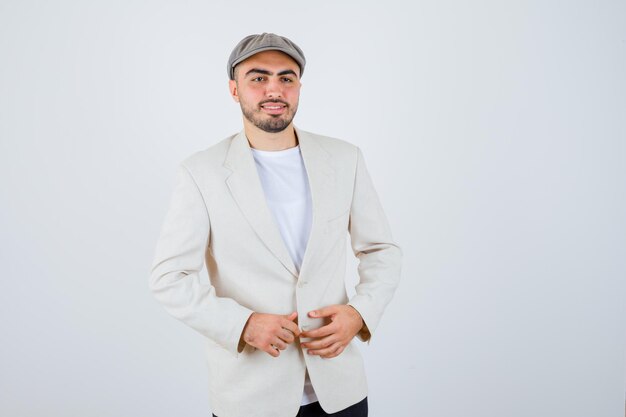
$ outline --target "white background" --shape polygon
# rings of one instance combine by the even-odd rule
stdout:
[[[1,1],[0,6],[0,258],[2,269],[0,300],[0,416],[209,416],[203,337],[166,314],[148,291],[150,264],[173,185],[178,161],[242,129],[240,109],[227,92],[226,60],[233,46],[247,34],[269,31],[287,36],[301,46],[307,58],[296,125],[304,130],[345,139],[361,147],[396,238],[405,255],[402,281],[370,347],[360,343],[368,371],[370,417],[618,417],[624,414],[626,327],[626,3],[619,1],[433,1],[429,2],[91,1]]]

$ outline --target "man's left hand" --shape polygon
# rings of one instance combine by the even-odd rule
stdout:
[[[301,346],[308,349],[308,354],[319,355],[323,358],[331,358],[337,356],[341,353],[363,326],[364,322],[358,311],[353,307],[349,305],[332,305],[309,312],[309,316],[315,318],[330,317],[330,323],[317,329],[309,331],[304,331],[300,334],[300,338],[309,338],[318,339],[302,343]]]

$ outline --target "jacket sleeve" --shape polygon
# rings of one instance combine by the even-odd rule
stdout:
[[[253,311],[241,305],[231,298],[218,297],[212,284],[202,284],[199,275],[203,268],[210,235],[210,222],[205,202],[191,174],[185,165],[181,164],[178,168],[175,187],[161,232],[157,244],[150,277],[149,288],[156,299],[169,314],[238,356],[244,346],[239,343],[242,331],[249,317]]]
[[[356,287],[356,293],[348,303],[358,311],[363,319],[364,325],[357,337],[362,341],[370,342],[385,309],[392,298],[400,279],[401,271],[402,250],[393,240],[389,224],[366,167],[361,150],[357,146],[357,162],[352,202],[350,211],[349,230],[352,250],[359,261],[358,266],[359,282]]]

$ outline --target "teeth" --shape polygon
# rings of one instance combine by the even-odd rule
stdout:
[[[279,109],[283,107],[284,106],[264,106],[264,108],[269,109]]]

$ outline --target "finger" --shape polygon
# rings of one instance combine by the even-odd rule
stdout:
[[[327,336],[336,332],[337,328],[335,323],[329,323],[329,324],[313,330],[302,332],[299,337],[312,338],[317,338]]]
[[[336,305],[333,305],[325,307],[309,312],[309,316],[312,317],[326,317],[330,316],[334,314],[338,311]]]
[[[270,345],[266,347],[262,350],[264,351],[270,355],[274,357],[278,357],[280,355],[280,351],[279,350],[274,348],[274,347]]]
[[[345,346],[340,346],[335,352],[328,355],[322,356],[320,357],[325,358],[332,358],[337,356],[343,352],[345,348]]]
[[[298,312],[297,314],[297,310],[296,312],[292,312],[291,314],[283,316],[288,320],[291,321],[294,321],[296,319]]]
[[[292,332],[294,336],[295,337],[296,337],[300,336],[301,332],[297,324],[292,321],[287,320],[283,320],[281,323],[282,328],[283,328]]]
[[[278,335],[281,339],[287,343],[292,343],[295,339],[295,338],[292,332],[289,330],[282,328],[279,334]]]
[[[314,350],[308,350],[308,354],[314,355],[318,355],[322,356],[331,354],[335,352],[341,345],[338,341],[337,343],[333,344],[327,348]]]
[[[302,347],[309,349],[320,349],[328,347],[333,344],[337,342],[336,338],[334,334],[333,334],[320,339],[313,341],[302,343]]]
[[[273,343],[274,346],[280,350],[285,350],[287,347],[287,343],[284,342],[284,341],[277,337]]]

